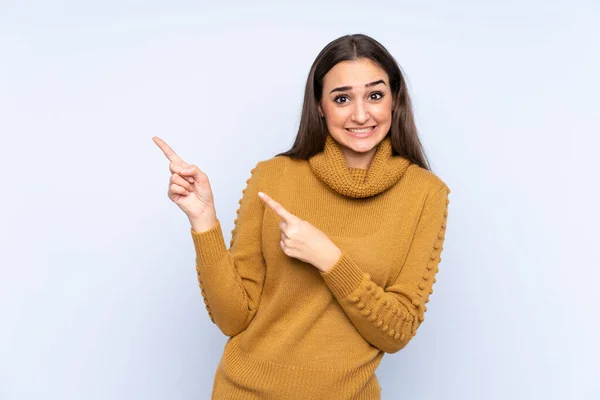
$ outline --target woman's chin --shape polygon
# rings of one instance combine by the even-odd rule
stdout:
[[[379,138],[373,136],[368,138],[360,139],[347,136],[345,141],[345,145],[349,148],[355,152],[360,153],[365,153],[370,151],[379,144],[380,140]]]

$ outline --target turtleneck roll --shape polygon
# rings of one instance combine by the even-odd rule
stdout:
[[[389,136],[381,142],[368,169],[348,168],[339,144],[328,134],[324,150],[306,161],[280,156],[258,163],[252,171],[242,195],[229,247],[225,243],[220,223],[208,231],[200,233],[190,230],[195,249],[198,280],[209,317],[229,339],[216,371],[212,393],[213,399],[380,399],[381,390],[375,371],[385,353],[394,353],[405,347],[415,335],[424,317],[439,267],[446,228],[449,188],[437,176],[402,157],[393,155]],[[309,222],[326,234],[342,250],[342,255],[331,269],[323,273],[311,265],[287,256],[280,247],[279,217],[257,197],[259,191],[266,193],[294,215]]]
[[[401,178],[410,164],[409,160],[399,156],[393,157],[390,137],[386,136],[378,146],[368,170],[347,167],[340,145],[331,136],[327,134],[324,151],[315,155],[309,159],[309,164],[314,175],[332,190],[342,195],[354,198],[362,198],[379,194],[393,185]]]

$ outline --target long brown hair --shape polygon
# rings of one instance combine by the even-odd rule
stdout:
[[[295,141],[291,149],[286,152],[276,155],[307,160],[312,156],[324,150],[327,128],[325,120],[320,116],[317,106],[322,97],[323,79],[327,72],[339,62],[364,58],[369,59],[377,63],[388,75],[394,101],[394,106],[392,112],[392,123],[389,133],[393,149],[393,155],[400,155],[423,168],[430,170],[430,166],[426,156],[415,125],[411,102],[405,81],[399,65],[386,48],[373,38],[363,34],[344,35],[327,44],[317,56],[311,68],[307,79],[299,128]]]

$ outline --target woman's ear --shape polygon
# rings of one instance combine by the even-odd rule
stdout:
[[[317,105],[318,112],[321,118],[324,118],[324,114],[320,105]]]

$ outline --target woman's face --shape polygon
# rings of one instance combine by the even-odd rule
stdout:
[[[391,126],[393,101],[387,73],[377,64],[369,59],[361,59],[337,63],[324,77],[322,99],[318,107],[320,114],[325,117],[329,133],[341,145],[348,167],[368,168],[377,146],[387,134]]]

